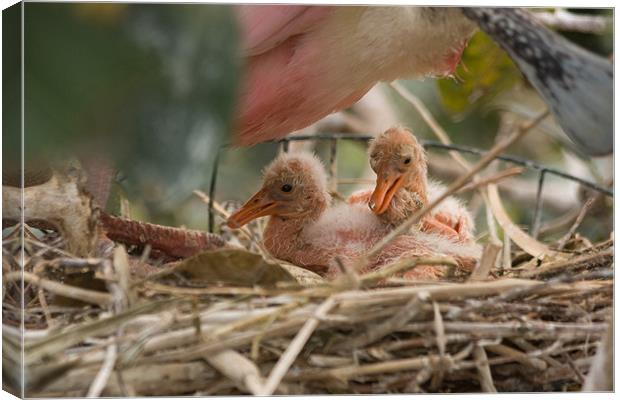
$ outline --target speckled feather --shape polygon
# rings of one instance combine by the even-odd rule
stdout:
[[[546,28],[532,18],[527,11],[513,8],[463,8],[463,13],[474,21],[506,51],[533,86],[537,89],[556,117],[563,129],[575,142],[592,155],[610,154],[613,150],[613,67],[611,62],[578,47],[562,37]]]

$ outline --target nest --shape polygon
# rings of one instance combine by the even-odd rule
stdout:
[[[513,250],[511,268],[491,266],[489,271],[432,282],[412,282],[391,278],[380,282],[377,273],[328,282],[298,267],[278,263],[242,249],[223,249],[204,252],[196,256],[163,264],[139,248],[116,246],[100,239],[102,258],[77,258],[63,251],[63,237],[51,231],[36,232],[27,228],[25,248],[18,246],[18,228],[4,238],[4,292],[3,320],[5,389],[20,394],[21,370],[7,365],[20,365],[20,296],[24,294],[24,338],[25,396],[33,397],[173,395],[294,394],[366,394],[432,392],[555,391],[581,390],[591,374],[607,375],[612,372],[593,365],[599,347],[611,358],[609,331],[613,300],[613,240],[592,245],[577,235],[564,243],[565,252],[539,260]],[[24,291],[22,293],[18,260],[25,253]],[[249,238],[238,232],[237,241],[249,245]]]
[[[23,190],[24,199],[38,207],[26,207],[24,219],[39,230],[17,224],[3,236],[3,332],[4,390],[30,397],[275,394],[359,394],[611,390],[612,377],[613,238],[593,244],[575,232],[587,208],[583,208],[572,227],[558,242],[548,245],[536,241],[510,222],[495,187],[489,184],[489,205],[508,238],[503,245],[487,244],[473,273],[456,273],[437,282],[408,281],[392,277],[397,270],[447,261],[440,259],[410,259],[361,275],[346,269],[339,279],[328,281],[304,269],[274,260],[260,250],[261,226],[254,225],[219,236],[123,220],[98,213],[73,177]],[[530,128],[532,123],[510,139],[497,145],[448,189],[452,194]],[[3,187],[4,217],[19,220],[20,190]],[[67,214],[67,204],[72,204],[70,217],[58,222],[58,216]],[[105,225],[106,238],[96,228],[96,221]],[[215,203],[215,210],[226,218],[225,208]],[[224,241],[237,247],[219,248]]]

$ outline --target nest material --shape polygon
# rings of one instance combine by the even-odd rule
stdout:
[[[52,233],[34,238],[27,230],[25,282],[25,395],[30,397],[102,395],[106,396],[161,395],[380,393],[514,391],[562,391],[582,389],[590,374],[604,375],[612,371],[594,371],[593,360],[611,324],[613,286],[613,241],[593,245],[574,237],[564,246],[575,254],[567,259],[566,252],[538,262],[520,254],[512,254],[516,264],[509,270],[497,269],[494,264],[484,277],[458,277],[438,282],[409,282],[390,278],[379,288],[372,277],[326,282],[294,266],[283,266],[242,250],[218,250],[162,266],[150,257],[127,254],[122,246],[99,258],[76,258],[56,248],[61,238]],[[20,370],[5,367],[19,364],[20,279],[16,232],[4,239],[4,327],[5,388],[19,394]],[[212,275],[210,263],[225,266]],[[226,263],[238,266],[233,278]]]
[[[165,253],[170,249],[153,240],[128,241],[130,251],[96,234],[82,238],[89,246],[74,246],[80,226],[90,226],[94,214],[86,211],[69,226],[54,220],[61,210],[44,203],[48,196],[32,196],[40,207],[26,218],[50,221],[39,230],[25,227],[25,243],[21,243],[19,224],[3,237],[3,352],[5,389],[17,394],[32,397],[252,394],[402,393],[435,392],[611,390],[611,321],[613,298],[613,239],[594,245],[575,234],[576,224],[545,258],[539,259],[509,249],[510,240],[505,242],[502,262],[497,262],[501,246],[489,244],[473,273],[431,282],[404,281],[376,271],[358,277],[349,271],[330,283],[305,270],[241,248],[212,250],[170,263]],[[227,241],[260,253],[260,226],[251,225],[235,232],[223,232]],[[522,248],[537,246],[508,221],[503,221],[504,230]],[[200,251],[210,247],[210,237],[193,235],[183,246]],[[158,238],[175,237],[184,230],[151,227],[134,231],[166,233]],[[381,269],[385,272],[414,267],[415,259]],[[26,381],[22,382],[21,333],[22,316],[25,328],[23,369]],[[65,184],[81,205],[82,192],[73,190],[74,180]],[[492,151],[475,166],[478,170],[494,156]],[[3,188],[5,210],[11,193]],[[154,245],[143,249],[135,243]],[[422,260],[426,264],[443,260]],[[225,208],[215,208],[225,216]]]

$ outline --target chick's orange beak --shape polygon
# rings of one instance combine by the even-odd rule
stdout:
[[[229,217],[227,221],[228,227],[235,229],[239,228],[244,225],[255,219],[263,216],[274,215],[277,206],[277,202],[271,199],[265,189],[261,189],[238,210]]]
[[[378,173],[376,186],[371,196],[369,203],[369,207],[375,214],[379,215],[383,213],[388,209],[392,199],[396,192],[403,186],[404,180],[402,173],[392,172],[384,173],[380,170]]]

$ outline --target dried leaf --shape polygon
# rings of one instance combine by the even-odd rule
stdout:
[[[259,254],[240,249],[219,249],[202,253],[182,261],[176,269],[188,274],[192,280],[212,283],[219,282],[237,285],[273,285],[279,282],[296,282],[294,276],[285,268],[278,264],[268,262]]]
[[[303,286],[312,286],[322,284],[326,282],[321,276],[311,271],[301,267],[292,264],[286,263],[280,263],[280,266],[290,273],[297,282],[299,284]]]

